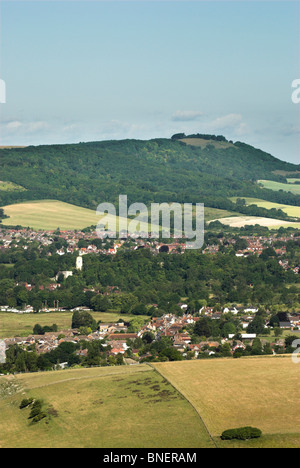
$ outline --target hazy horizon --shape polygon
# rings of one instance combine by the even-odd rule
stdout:
[[[228,140],[241,141],[267,152],[279,159],[299,164],[300,105],[292,102],[292,81],[299,78],[299,2],[289,1],[268,2],[238,1],[131,1],[71,1],[63,2],[41,1],[10,1],[1,0],[1,49],[0,78],[6,82],[6,103],[0,105],[1,125],[0,145],[22,145],[63,144],[107,140],[169,138],[175,133],[202,133],[224,135]]]

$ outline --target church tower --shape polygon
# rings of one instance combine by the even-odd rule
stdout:
[[[82,256],[78,256],[76,259],[76,269],[78,270],[82,270],[83,262]]]

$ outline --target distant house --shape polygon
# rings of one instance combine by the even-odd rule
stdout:
[[[134,340],[134,339],[138,338],[138,335],[134,333],[123,333],[119,334],[115,333],[114,334],[110,334],[108,337],[109,340],[125,340],[130,339]]]
[[[251,340],[255,338],[256,338],[257,335],[255,334],[240,334],[240,335],[243,340]],[[230,339],[232,339],[235,335],[233,334],[229,334],[228,337]]]
[[[68,277],[73,275],[73,271],[59,271],[56,276],[55,279],[56,277],[56,282],[61,274],[63,275],[66,280]]]
[[[249,307],[244,310],[244,312],[249,313],[254,313],[258,312],[258,309],[252,306]]]
[[[300,315],[295,315],[297,316],[291,316],[290,319],[291,325],[294,327],[300,327]]]
[[[282,328],[286,329],[290,329],[292,326],[291,322],[287,321],[285,322],[279,322],[279,327]]]

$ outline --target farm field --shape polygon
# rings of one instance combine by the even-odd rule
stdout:
[[[2,207],[4,209],[4,213],[10,217],[1,221],[5,225],[20,225],[24,227],[29,227],[38,230],[53,230],[59,227],[61,230],[76,229],[80,229],[92,225],[96,225],[98,221],[95,211],[58,201],[54,200],[43,200],[39,201],[33,201],[9,205]]]
[[[281,227],[289,227],[300,228],[300,223],[280,220],[272,218],[268,218],[251,216],[237,216],[233,217],[227,217],[218,219],[222,224],[240,228],[246,225],[253,225],[257,224],[263,226],[265,226],[271,229],[278,229]]]
[[[29,227],[36,230],[54,230],[59,227],[62,230],[82,229],[92,225],[96,225],[100,219],[93,210],[54,200],[39,200],[4,206],[4,213],[10,217],[1,221],[5,225],[20,225],[24,227]],[[230,211],[205,207],[205,221],[227,217],[236,216],[239,214]],[[142,223],[142,228],[150,230],[150,224]],[[106,219],[113,220],[112,215]],[[119,218],[117,217],[117,227]]]
[[[70,230],[81,229],[93,225],[97,225],[102,216],[96,214],[96,211],[59,201],[55,200],[38,200],[3,206],[4,213],[10,217],[1,221],[5,225],[20,225],[24,227],[29,227],[36,230],[54,230],[58,228],[61,230]],[[125,224],[131,220],[121,217],[105,214],[105,221],[111,223],[115,221],[118,229],[120,219]],[[141,229],[149,229],[148,223],[141,223]]]
[[[42,326],[50,326],[55,323],[58,327],[58,331],[65,330],[71,328],[72,318],[72,312],[55,312],[32,314],[19,314],[3,312],[0,312],[0,338],[5,338],[17,336],[25,337],[32,334],[34,325],[38,323]],[[91,311],[90,313],[96,321],[100,320],[104,323],[109,322],[116,322],[120,319],[127,321],[129,321],[136,316],[111,312],[95,312]],[[138,316],[142,318],[146,318],[146,316]]]
[[[300,192],[300,185],[292,184],[287,184],[273,181],[269,180],[258,180],[257,182],[263,185],[263,187],[269,189],[273,190],[278,191],[278,190],[289,191],[299,196]]]
[[[289,184],[292,183],[292,184],[295,183],[299,183],[300,181],[300,179],[298,178],[287,178],[287,180]]]
[[[247,205],[256,205],[263,208],[270,209],[274,208],[276,209],[280,209],[292,217],[299,217],[300,219],[300,207],[296,206],[282,204],[276,203],[271,202],[260,199],[255,198],[243,197],[239,197],[245,200]],[[231,199],[232,201],[236,201],[237,197],[232,197]]]
[[[239,213],[226,210],[219,209],[215,208],[205,207],[204,210],[204,218],[206,222],[213,220],[220,219],[226,217],[234,217],[239,216]]]
[[[82,229],[89,226],[97,224],[101,218],[97,216],[95,211],[58,201],[54,200],[39,200],[4,206],[4,213],[10,217],[1,222],[5,225],[19,225],[25,227],[29,227],[36,230],[54,230],[58,228],[65,230]],[[239,227],[249,224],[258,224],[270,227],[278,228],[282,226],[292,226],[299,228],[300,224],[294,224],[290,222],[267,218],[263,218],[248,216],[244,216],[238,213],[220,209],[205,207],[204,215],[206,222],[219,220],[224,224]],[[300,216],[299,207],[290,207],[286,205],[275,204],[261,200],[253,199],[246,200],[257,200],[257,205],[260,206],[280,207],[291,216]],[[150,224],[142,223],[141,229],[150,230]],[[113,221],[113,216],[106,215],[106,221]],[[121,218],[117,217],[117,229],[118,223]]]
[[[183,394],[198,411],[210,433],[218,446],[223,447],[300,447],[300,415],[297,409],[300,403],[300,395],[299,391],[300,379],[299,366],[293,363],[290,356],[278,357],[255,357],[236,359],[220,359],[156,363],[155,368]],[[223,441],[219,438],[224,430],[244,426],[252,426],[260,428],[264,435],[259,439],[248,441]]]
[[[5,448],[154,448],[182,448],[209,447],[213,445],[202,422],[190,404],[159,374],[146,365],[126,366],[69,370],[30,374],[20,374],[14,377],[0,377],[0,447]],[[21,399],[31,397],[41,399],[53,415],[49,421],[42,421],[30,426],[28,419],[29,409],[19,410]]]

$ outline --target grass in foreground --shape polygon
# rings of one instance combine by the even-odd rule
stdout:
[[[172,448],[211,447],[212,443],[201,421],[189,403],[164,379],[147,365],[81,369],[22,375],[12,377],[0,378],[0,410],[1,414],[0,429],[0,446],[12,448],[27,447],[72,448]],[[46,407],[50,405],[52,413],[58,414],[47,421],[41,421],[33,426],[28,424],[29,409],[19,410],[21,399],[30,397],[42,399]],[[10,384],[14,384],[15,392],[5,391]]]
[[[193,405],[199,412],[205,424],[212,435],[218,446],[255,447],[300,447],[300,415],[298,409],[300,402],[300,365],[294,364],[289,357],[269,357],[230,359],[222,359],[174,362],[155,364],[156,369],[180,391]],[[264,433],[262,438],[249,441],[221,441],[220,436],[224,430],[244,426],[258,427]]]

